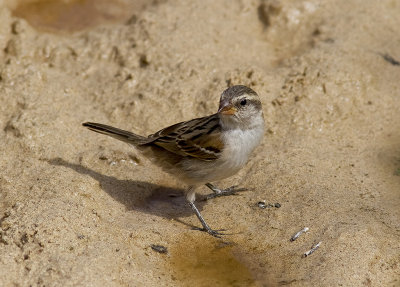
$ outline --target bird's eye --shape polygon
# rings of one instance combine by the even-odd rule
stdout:
[[[240,105],[245,106],[247,104],[247,100],[246,99],[242,99],[240,102]]]

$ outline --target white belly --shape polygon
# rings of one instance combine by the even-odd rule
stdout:
[[[202,161],[196,160],[194,163],[193,160],[189,160],[183,164],[183,168],[187,171],[187,178],[182,179],[189,184],[201,184],[224,179],[233,175],[239,171],[247,162],[252,152],[260,143],[263,137],[263,126],[252,129],[246,130],[237,129],[227,131],[223,134],[224,148],[221,157],[214,161]]]

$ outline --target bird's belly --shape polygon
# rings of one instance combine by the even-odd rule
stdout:
[[[237,173],[247,162],[251,153],[261,140],[263,133],[257,130],[244,132],[239,130],[240,131],[232,131],[232,133],[228,135],[223,153],[216,161],[204,161],[192,159],[184,160],[182,167],[185,171],[186,178],[185,181],[190,184],[197,184],[221,180],[229,177]]]
[[[184,178],[182,178],[186,183],[191,184],[203,184],[209,182],[221,180],[231,176],[238,172],[243,166],[245,162],[241,165],[233,164],[229,162],[217,160],[212,162],[206,161],[198,161],[188,160],[184,161],[182,167],[185,172],[183,174]]]

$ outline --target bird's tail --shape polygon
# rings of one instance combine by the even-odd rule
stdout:
[[[135,145],[135,146],[145,144],[149,142],[149,139],[145,137],[137,135],[128,131],[122,130],[117,128],[102,124],[98,123],[86,122],[82,124],[82,125],[93,131],[110,136],[119,140]]]

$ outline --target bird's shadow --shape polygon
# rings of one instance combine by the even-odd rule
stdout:
[[[73,170],[84,175],[88,175],[99,182],[102,189],[115,200],[125,205],[127,210],[137,210],[142,212],[151,214],[169,219],[174,219],[179,222],[188,226],[193,227],[193,226],[182,221],[178,218],[194,215],[185,198],[184,190],[167,187],[141,181],[127,180],[121,180],[111,176],[104,175],[81,165],[68,162],[60,158],[48,159],[48,163],[54,166],[62,166]],[[196,202],[196,206],[201,210],[205,201]]]

